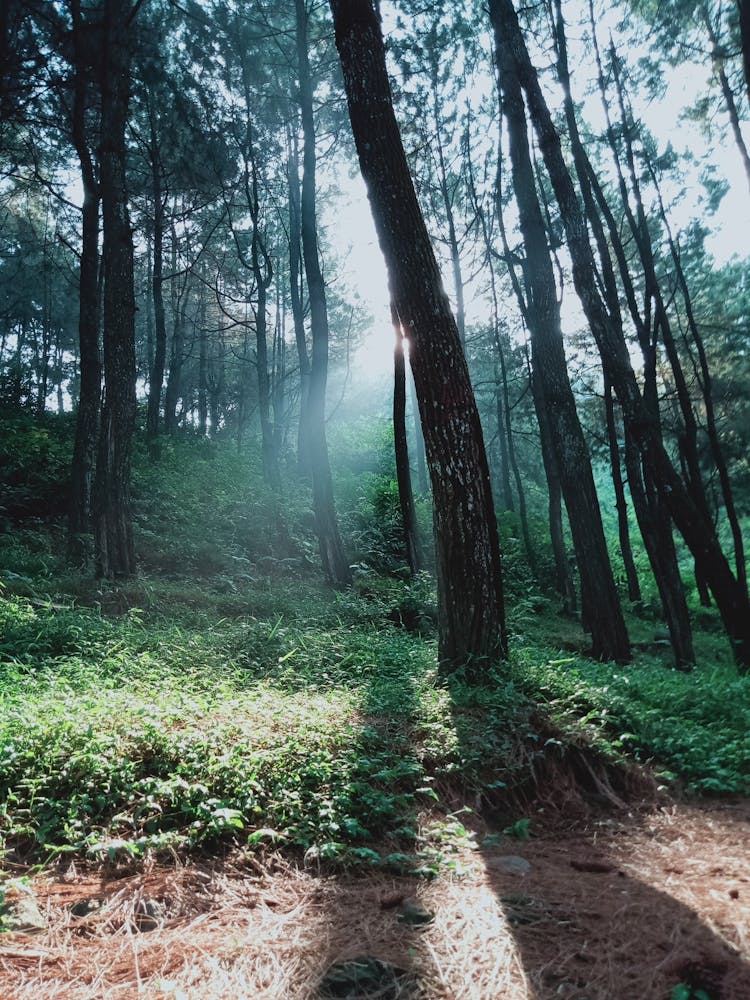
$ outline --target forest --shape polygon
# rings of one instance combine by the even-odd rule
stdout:
[[[746,547],[750,508],[750,0],[543,0],[527,7],[511,0],[1,0],[0,42],[0,995],[11,1000],[500,1000],[749,1000],[750,984],[750,603]]]

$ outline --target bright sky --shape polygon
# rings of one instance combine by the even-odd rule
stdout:
[[[356,352],[354,364],[361,374],[380,376],[392,368],[393,335],[390,323],[386,274],[362,180],[358,177],[352,181],[347,178],[341,185],[347,201],[345,205],[336,205],[327,221],[331,238],[339,253],[348,253],[347,279],[371,310],[375,324]],[[750,195],[740,155],[728,133],[723,145],[718,148],[713,158],[719,176],[728,179],[730,188],[715,215],[706,219],[710,230],[707,246],[720,265],[735,255],[746,256],[750,250]],[[670,141],[678,152],[688,150],[701,157],[710,141],[693,122],[679,121],[679,111],[701,94],[708,85],[708,79],[692,64],[673,70],[664,100],[643,104],[635,109],[659,140],[661,153]],[[686,176],[687,188],[684,199],[671,215],[675,233],[693,218],[704,213],[699,202],[704,193],[696,171]],[[582,315],[571,285],[564,298],[565,327],[580,326]],[[595,126],[604,128],[599,98],[595,96],[586,102],[586,113]],[[444,267],[444,278],[449,296],[454,297],[450,271]],[[662,194],[668,202],[670,191],[666,187]],[[582,98],[583,93],[575,93],[576,100]],[[582,90],[586,81],[582,79],[579,84]]]

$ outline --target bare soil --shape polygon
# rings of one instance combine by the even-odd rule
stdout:
[[[565,821],[536,816],[527,842],[495,837],[492,848],[462,851],[455,856],[457,872],[430,881],[378,874],[328,876],[271,857],[263,868],[252,859],[156,864],[140,871],[86,870],[75,865],[31,879],[31,887],[49,928],[34,933],[0,935],[0,996],[5,1000],[152,1000],[312,1000],[323,995],[366,1000],[668,1000],[678,983],[702,991],[712,1000],[750,1000],[750,802],[694,806],[680,804],[642,811],[626,809]],[[345,971],[362,967],[387,969],[381,983],[347,987]],[[402,919],[416,898],[430,922],[414,925]],[[519,855],[531,865],[526,874],[507,872],[506,855]],[[345,970],[343,979],[329,976],[332,967]]]

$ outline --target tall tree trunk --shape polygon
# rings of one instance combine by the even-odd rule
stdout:
[[[433,491],[439,610],[439,658],[444,672],[468,664],[469,675],[480,679],[493,658],[507,655],[500,552],[483,435],[463,350],[412,182],[393,108],[380,24],[369,0],[331,0],[337,46],[342,66],[352,128],[380,244],[388,270],[391,296],[403,331],[408,340]]]
[[[600,659],[624,662],[630,658],[630,646],[609,558],[589,454],[577,413],[567,371],[553,268],[547,244],[546,229],[536,191],[523,99],[508,38],[502,31],[496,30],[495,36],[499,84],[508,130],[513,183],[519,210],[519,220],[525,248],[524,275],[527,320],[531,339],[533,370],[532,381],[543,446],[548,434],[568,515],[581,581],[582,608],[586,625],[592,635],[593,655]]]
[[[392,320],[395,334],[394,365],[393,421],[395,460],[406,557],[411,574],[417,573],[421,567],[421,555],[410,471],[406,424],[406,369],[403,336],[398,315],[392,306]]]
[[[178,404],[182,390],[182,370],[185,358],[185,341],[186,305],[188,276],[184,277],[182,286],[178,288],[176,275],[178,258],[176,229],[173,222],[171,231],[172,243],[172,295],[171,299],[172,319],[172,334],[170,346],[169,368],[164,396],[164,424],[167,435],[176,435],[178,426]]]
[[[537,565],[529,528],[525,495],[511,429],[511,410],[503,350],[496,324],[496,349],[503,376],[505,420],[509,455],[519,501],[519,516],[527,557],[532,574],[537,576]],[[528,330],[528,319],[526,311],[526,302],[516,270],[513,256],[510,251],[504,219],[502,189],[502,123],[498,135],[498,153],[495,186],[495,210],[509,276],[525,326]],[[561,595],[565,604],[568,588],[574,594],[574,587],[562,541],[562,522],[558,525],[549,524],[553,541],[558,581],[562,582]],[[559,491],[559,481],[550,483],[549,477],[551,454],[544,451],[549,438],[541,437],[541,444],[550,497],[549,512],[553,517],[561,510],[558,498],[552,496],[553,491]],[[530,363],[527,355],[526,359],[530,386],[533,392]],[[493,313],[498,314],[497,297],[493,292]],[[489,237],[486,237],[490,261]]]
[[[309,295],[312,347],[307,414],[308,426],[308,446],[310,454],[313,490],[313,500],[321,558],[326,575],[336,585],[349,584],[352,575],[341,542],[337,522],[325,427],[325,406],[328,366],[329,331],[325,285],[320,265],[317,232],[316,205],[316,159],[312,85],[309,63],[306,0],[296,0],[296,34],[299,71],[300,99],[304,146],[301,203],[301,230],[304,264]]]
[[[268,289],[273,279],[272,263],[260,231],[260,205],[258,175],[250,123],[248,121],[247,134],[247,146],[249,162],[246,166],[245,181],[246,198],[253,226],[251,245],[251,263],[258,299],[255,321],[256,335],[256,362],[258,389],[258,404],[261,433],[261,451],[264,476],[273,489],[278,491],[281,485],[278,462],[274,444],[274,432],[271,416],[271,392],[268,362],[267,327],[267,309]],[[246,105],[250,107],[250,95],[246,92]]]
[[[135,422],[135,302],[133,268],[133,244],[127,202],[125,132],[127,124],[130,87],[131,25],[132,8],[128,0],[105,0],[103,16],[104,41],[102,58],[101,163],[101,190],[103,223],[104,299],[104,400],[97,463],[95,493],[95,534],[97,575],[107,577],[127,576],[136,571],[130,505],[131,440]]]
[[[101,390],[101,362],[99,344],[99,295],[98,284],[99,252],[98,248],[100,192],[85,131],[87,96],[84,48],[81,37],[83,27],[80,0],[72,0],[73,36],[75,67],[72,128],[73,143],[79,159],[83,189],[82,226],[82,242],[79,278],[79,328],[80,388],[76,421],[76,431],[71,472],[71,502],[68,525],[70,557],[80,562],[86,553],[81,538],[91,531],[91,494],[98,433]]]
[[[652,482],[644,481],[644,472],[638,447],[626,428],[625,456],[630,490],[640,530],[653,571],[665,618],[669,627],[671,645],[678,669],[690,670],[695,661],[692,639],[692,631],[683,584],[679,571],[672,532],[671,518],[662,499]]]
[[[198,339],[199,339],[198,390],[198,422],[200,437],[205,438],[208,431],[208,346],[207,315],[205,292],[205,280],[201,284]]]
[[[496,351],[494,361],[494,375],[500,461],[500,477],[505,510],[514,511],[514,503],[510,477],[511,463],[515,461],[511,424],[506,364],[500,333],[500,320],[496,279],[493,257],[493,249],[486,214],[478,196],[475,185],[468,122],[464,142],[464,153],[468,178],[469,195],[475,216],[479,221],[483,240],[485,265],[489,272],[492,307],[492,338]],[[525,501],[522,488],[519,492],[519,505],[523,509],[525,526]],[[533,562],[533,549],[530,553],[530,562]]]
[[[739,665],[744,668],[750,667],[750,604],[734,576],[719,543],[714,526],[694,503],[664,447],[657,427],[641,396],[632,367],[626,342],[610,319],[598,291],[595,268],[586,226],[562,152],[559,138],[530,59],[511,0],[491,0],[491,17],[498,30],[509,38],[540,146],[559,206],[573,265],[574,283],[601,355],[606,377],[614,386],[621,404],[627,432],[631,433],[641,452],[646,468],[713,593]]]
[[[604,392],[605,412],[610,459],[611,473],[615,495],[615,500],[618,522],[618,534],[627,583],[629,601],[634,602],[641,601],[641,592],[630,539],[628,517],[617,434],[612,387],[605,383]]]
[[[643,357],[644,369],[644,403],[650,410],[656,432],[662,437],[659,409],[656,363],[656,347],[650,331],[651,292],[646,295],[643,316],[639,307],[620,228],[588,157],[579,133],[571,90],[567,56],[567,48],[561,4],[556,0],[556,38],[559,76],[564,92],[566,117],[576,172],[582,192],[586,217],[596,241],[602,275],[602,284],[610,321],[616,327],[618,340],[624,337],[618,287],[609,247],[614,251],[626,300],[637,334]],[[689,663],[692,656],[692,637],[687,604],[672,536],[672,525],[662,497],[654,490],[646,491],[642,483],[642,473],[636,451],[626,455],[626,463],[637,519],[659,591],[675,657],[678,663]],[[621,195],[627,207],[627,185],[616,154],[613,129],[608,106],[605,101],[604,108],[610,144],[613,150]],[[604,82],[593,20],[593,7],[589,4],[601,92],[604,100]],[[635,221],[630,210],[625,208],[632,232]],[[612,453],[613,476],[619,467]],[[606,223],[609,241],[606,236],[600,213]],[[620,521],[622,532],[626,524]],[[619,503],[624,507],[624,497]]]
[[[734,545],[736,575],[741,586],[747,591],[747,574],[743,535],[736,507],[728,468],[721,444],[715,414],[712,380],[702,335],[693,308],[693,301],[683,267],[679,248],[673,236],[655,173],[649,161],[648,166],[657,192],[661,217],[666,230],[676,275],[683,299],[688,327],[698,355],[699,382],[705,408],[706,429],[715,466],[719,477],[722,498]]]
[[[311,471],[307,431],[310,372],[310,364],[305,333],[302,288],[300,197],[299,169],[296,131],[292,131],[289,137],[288,178],[289,208],[289,269],[291,309],[298,357],[300,382],[300,405],[297,444],[297,458],[299,471],[303,474],[310,475]]]
[[[149,95],[151,180],[154,215],[153,236],[153,263],[151,293],[152,297],[155,329],[155,340],[153,362],[150,370],[147,412],[147,435],[153,439],[159,435],[159,419],[166,362],[167,337],[163,291],[163,251],[165,208],[165,195],[162,184],[162,166],[152,97]]]

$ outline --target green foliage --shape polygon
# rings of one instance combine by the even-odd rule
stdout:
[[[73,442],[73,424],[69,416],[61,417],[46,416],[43,421],[34,420],[31,415],[1,415],[3,432],[0,436],[0,467],[3,471],[0,480],[0,526],[4,519],[8,525],[21,519],[45,518],[66,513],[68,492],[69,471]]]
[[[377,547],[371,536],[352,589],[332,593],[316,576],[305,494],[289,491],[281,521],[277,503],[259,477],[256,460],[205,442],[165,442],[158,463],[137,449],[135,478],[136,534],[146,576],[110,585],[71,575],[60,560],[61,537],[37,525],[0,537],[5,590],[0,587],[0,834],[4,848],[25,857],[86,850],[95,858],[132,859],[159,850],[188,849],[231,839],[256,852],[277,846],[304,854],[308,863],[347,863],[429,874],[458,864],[457,849],[474,843],[466,818],[440,808],[445,788],[492,799],[528,782],[544,748],[532,704],[541,701],[563,728],[605,753],[652,760],[695,792],[743,792],[748,789],[748,679],[738,679],[718,636],[699,632],[696,643],[705,666],[686,677],[645,656],[626,671],[559,651],[581,640],[578,623],[552,615],[552,602],[532,589],[523,569],[518,572],[510,606],[515,657],[510,667],[488,664],[485,685],[468,685],[459,675],[441,685],[436,668],[434,579],[427,573],[401,579],[395,562],[382,556],[387,575],[376,571]],[[376,474],[344,517],[350,528],[394,515],[387,478]],[[511,517],[500,522],[507,549],[518,542]],[[521,838],[528,835],[529,820],[521,818],[506,833]],[[634,630],[654,630],[640,619]]]
[[[661,661],[644,658],[625,669],[576,657],[547,658],[543,649],[521,651],[513,665],[513,675],[527,695],[542,702],[555,719],[570,731],[583,733],[597,745],[616,755],[626,753],[655,764],[666,781],[681,780],[689,791],[700,793],[746,793],[750,787],[750,679],[738,676],[733,666],[704,666],[689,674],[666,669]]]

